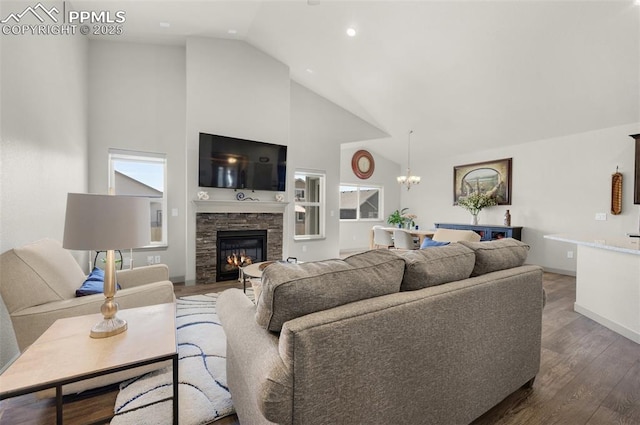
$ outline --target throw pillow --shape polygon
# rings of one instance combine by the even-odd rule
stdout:
[[[76,297],[78,297],[95,294],[103,293],[104,289],[104,270],[94,267],[91,273],[87,278],[80,288],[76,290]],[[118,290],[121,289],[119,284],[116,284]]]
[[[465,279],[469,277],[473,269],[475,261],[475,256],[472,250],[459,244],[452,244],[435,249],[426,249],[407,251],[400,254],[405,260],[406,265],[401,287],[401,291],[416,290],[451,282]]]
[[[434,241],[433,239],[426,237],[428,238],[425,238],[420,247],[420,249],[425,249],[429,247],[433,247],[442,246],[448,245],[451,242],[446,242]]]
[[[471,276],[477,276],[496,271],[517,267],[523,265],[528,255],[529,246],[518,240],[511,238],[506,238],[497,240],[485,242],[476,242],[460,241],[459,243],[471,249],[475,252],[475,265]]]
[[[262,280],[262,292],[260,301],[256,308],[256,320],[258,324],[271,331],[279,332],[285,322],[305,315],[361,300],[398,292],[400,288],[405,266],[404,260],[390,251],[384,250],[373,250],[347,257],[343,260],[335,259],[316,262],[298,263],[275,263],[264,269]]]

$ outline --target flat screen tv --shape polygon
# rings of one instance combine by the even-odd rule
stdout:
[[[278,145],[262,142],[204,133],[199,134],[199,186],[204,187],[274,191],[285,191],[287,146]]]

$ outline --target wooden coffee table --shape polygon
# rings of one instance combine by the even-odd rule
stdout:
[[[273,263],[275,261],[266,261],[262,262],[254,263],[241,268],[243,287],[243,292],[246,292],[246,287],[247,279],[261,279],[264,267],[265,267],[269,264]]]
[[[56,388],[56,416],[57,424],[62,424],[62,387],[68,384],[137,367],[169,360],[173,361],[173,423],[178,424],[178,356],[176,338],[175,313],[175,304],[169,303],[139,308],[120,310],[117,315],[128,322],[128,330],[118,335],[108,338],[94,339],[89,336],[91,327],[102,318],[102,314],[95,314],[62,319],[58,320],[29,347],[0,376],[0,400],[52,388]]]
[[[296,257],[290,257],[283,261],[266,261],[254,263],[240,268],[242,283],[243,281],[243,292],[246,292],[246,285],[247,279],[261,279],[263,272],[264,268],[270,264],[278,262],[295,263],[303,263],[298,261]]]

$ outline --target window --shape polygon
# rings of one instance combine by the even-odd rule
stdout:
[[[381,207],[382,191],[382,187],[355,185],[340,185],[340,220],[379,220],[382,215]]]
[[[324,173],[312,172],[296,171],[295,176],[295,228],[294,239],[305,239],[324,238],[325,204],[325,179],[326,175]]]
[[[167,208],[166,193],[166,155],[162,154],[128,151],[123,150],[109,149],[109,188],[113,188],[113,194],[120,195],[145,197],[149,199],[150,207],[150,239],[148,247],[167,246],[167,227],[166,212]]]

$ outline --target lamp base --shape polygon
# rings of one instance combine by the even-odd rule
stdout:
[[[92,328],[90,334],[90,338],[105,338],[117,335],[127,330],[127,323],[125,320],[115,317],[111,317],[113,318],[103,320],[95,324]]]

